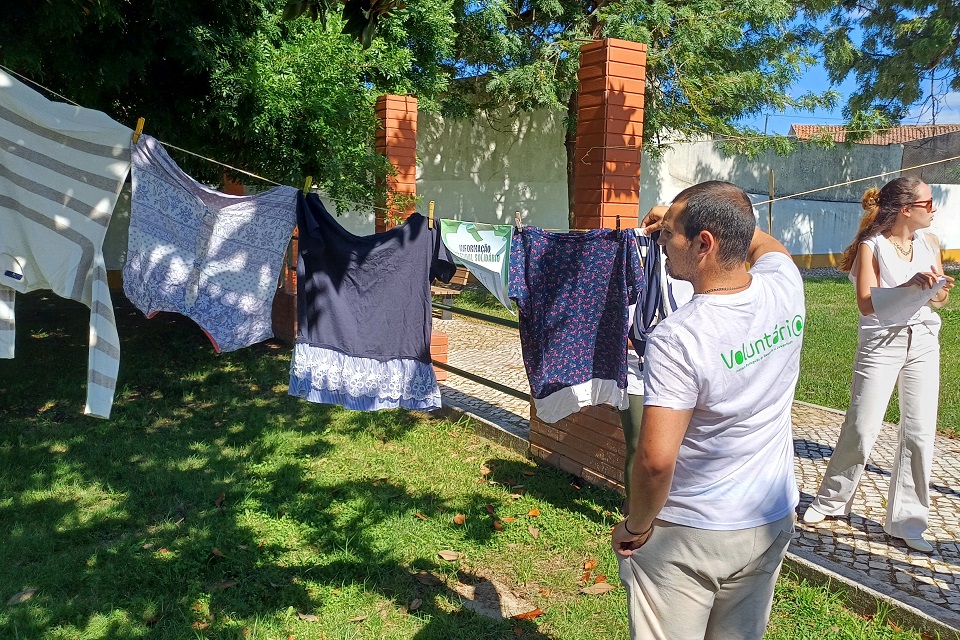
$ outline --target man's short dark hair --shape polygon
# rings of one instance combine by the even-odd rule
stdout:
[[[689,240],[694,238],[702,231],[707,230],[718,239],[718,259],[721,264],[728,266],[745,262],[755,229],[755,222],[752,203],[744,191],[732,183],[720,181],[709,181],[695,185],[684,190],[674,198],[673,203],[682,204],[683,208],[677,216],[676,221],[682,225],[685,237]]]

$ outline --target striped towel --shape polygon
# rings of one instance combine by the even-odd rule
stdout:
[[[87,305],[91,310],[86,414],[108,418],[112,407],[119,364],[119,341],[102,252],[103,240],[121,188],[129,170],[131,130],[100,112],[50,101],[0,70],[0,358],[14,357],[15,332],[14,293],[44,289]]]

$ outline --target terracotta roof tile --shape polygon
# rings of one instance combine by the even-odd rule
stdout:
[[[882,145],[899,144],[943,135],[960,131],[960,124],[946,124],[944,125],[908,125],[896,126],[861,140],[853,141],[860,144]],[[788,135],[796,136],[799,140],[808,140],[815,136],[825,133],[832,135],[835,142],[846,142],[846,127],[838,125],[803,125],[793,124]]]

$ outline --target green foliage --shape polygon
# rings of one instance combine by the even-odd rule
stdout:
[[[364,48],[368,48],[373,40],[379,21],[396,8],[402,8],[403,4],[397,0],[345,0],[342,13],[344,23],[341,32],[350,35],[359,40]],[[335,12],[338,7],[338,0],[287,0],[282,16],[283,21],[294,20],[307,12],[315,22],[319,19],[325,24],[327,15]]]
[[[860,111],[877,110],[894,121],[899,121],[912,105],[932,100],[950,91],[960,91],[960,3],[956,0],[933,1],[877,0],[808,0],[808,11],[820,27],[810,29],[808,35],[820,43],[824,53],[824,61],[833,83],[839,83],[853,73],[858,85],[847,106],[847,115]]]
[[[467,73],[486,74],[483,82],[457,86],[474,95],[474,106],[509,105],[520,110],[541,107],[569,109],[568,118],[573,131],[576,107],[568,102],[576,87],[580,45],[596,38],[614,37],[648,44],[644,121],[644,143],[648,146],[679,137],[712,134],[735,136],[760,134],[741,125],[742,118],[773,109],[832,107],[838,97],[834,91],[793,97],[788,90],[807,66],[815,62],[802,41],[793,35],[788,25],[796,14],[796,5],[788,0],[736,3],[719,0],[697,0],[680,3],[661,0],[492,0],[484,3],[456,0],[453,6],[460,25],[457,42],[458,57]],[[462,105],[453,100],[453,112]]]
[[[375,97],[383,93],[415,93],[427,105],[446,88],[447,74],[439,59],[449,54],[454,39],[449,0],[415,0],[378,18],[377,35],[368,48],[344,32],[345,20],[334,12],[323,22],[281,20],[285,0],[215,0],[199,3],[188,0],[157,0],[153,2],[51,0],[43,3],[0,3],[0,62],[85,106],[101,110],[131,127],[141,115],[146,119],[145,131],[161,140],[279,181],[300,187],[306,174],[335,198],[366,206],[383,200],[385,194],[374,186],[390,171],[388,163],[374,152]],[[212,183],[219,182],[223,168],[173,151],[174,158],[189,174]]]

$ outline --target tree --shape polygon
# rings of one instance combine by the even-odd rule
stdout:
[[[146,118],[146,131],[159,139],[288,184],[300,186],[307,174],[335,197],[368,206],[383,197],[373,185],[389,171],[389,164],[374,152],[375,96],[384,92],[414,92],[429,99],[446,89],[447,73],[437,57],[450,54],[453,38],[449,0],[416,0],[381,17],[369,49],[343,31],[345,20],[335,13],[316,23],[305,17],[284,23],[281,18],[285,0],[155,0],[149,3],[118,0],[51,0],[44,2],[0,3],[0,63],[87,107],[98,109],[131,126],[141,116]],[[174,158],[193,176],[213,183],[219,180],[223,168],[173,150]]]
[[[480,3],[473,0],[455,0],[454,9],[458,19],[457,70],[461,75],[482,75],[477,82],[459,84],[468,95],[457,95],[446,104],[450,112],[463,112],[469,105],[487,107],[504,104],[517,109],[544,107],[563,109],[567,114],[567,147],[568,193],[572,205],[573,149],[576,127],[578,51],[583,42],[612,36],[648,45],[645,101],[644,144],[648,150],[679,136],[755,136],[761,133],[742,125],[742,119],[769,109],[832,107],[837,94],[830,92],[792,97],[788,91],[806,66],[814,62],[803,41],[788,28],[799,8],[789,0],[730,2],[717,0],[490,0]],[[738,147],[742,150],[758,151],[763,145],[783,144],[773,138]]]
[[[853,73],[858,86],[846,108],[847,115],[874,110],[894,121],[900,121],[911,107],[924,101],[935,119],[938,108],[938,99],[948,92],[960,90],[960,3],[956,0],[927,1],[883,0],[809,0],[808,10],[819,26],[811,28],[809,34],[823,45],[825,63],[833,83],[840,83]]]

